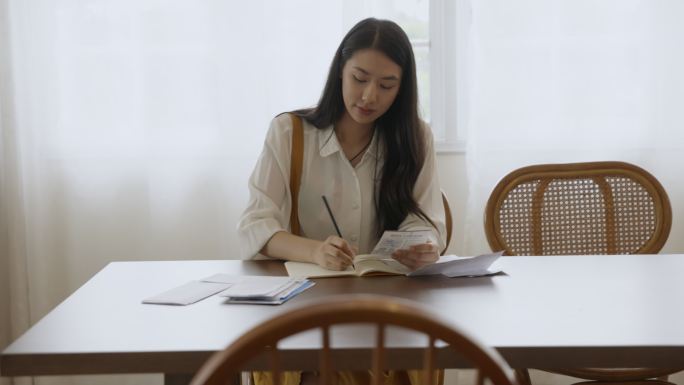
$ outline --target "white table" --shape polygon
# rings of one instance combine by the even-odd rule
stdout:
[[[26,376],[121,373],[164,373],[168,383],[183,383],[212,353],[221,349],[260,321],[302,302],[338,293],[373,293],[399,296],[421,302],[470,332],[486,344],[495,347],[513,367],[553,368],[562,367],[639,367],[684,368],[684,255],[505,257],[497,262],[506,274],[487,278],[383,277],[318,279],[315,286],[282,306],[226,305],[218,295],[185,307],[140,304],[142,299],[183,283],[217,273],[275,275],[285,275],[281,262],[199,261],[138,262],[112,262],[2,352],[0,366],[1,376]],[[305,338],[294,343],[287,365],[308,369],[315,349]],[[339,358],[338,363],[352,365],[353,357],[364,350],[365,342],[362,335],[343,333],[345,346],[358,347],[358,351]],[[411,344],[398,339],[393,343],[397,348],[396,365],[401,368],[411,350]],[[459,361],[442,360],[442,366],[459,367]]]

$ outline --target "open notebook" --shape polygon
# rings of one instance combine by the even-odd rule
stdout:
[[[353,265],[346,270],[342,271],[327,270],[315,264],[309,263],[287,261],[285,265],[289,276],[294,277],[317,278],[348,276],[395,275],[417,276],[432,275],[443,275],[449,277],[482,276],[498,274],[502,271],[490,267],[504,252],[497,252],[490,254],[485,254],[473,257],[460,257],[452,255],[443,256],[435,263],[412,271],[400,263],[386,256],[368,255],[360,255],[355,258]]]
[[[311,263],[293,262],[286,262],[285,265],[289,275],[292,277],[315,277],[376,274],[406,274],[410,271],[402,265],[391,259],[391,254],[395,251],[401,249],[405,249],[411,246],[430,242],[436,243],[432,230],[424,229],[425,230],[401,231],[385,231],[380,239],[370,253],[356,256],[352,266],[348,269],[344,271],[330,271]]]

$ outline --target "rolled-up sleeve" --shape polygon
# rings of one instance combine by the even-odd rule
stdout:
[[[276,232],[283,231],[288,231],[291,206],[289,186],[291,135],[291,126],[288,115],[280,115],[271,122],[264,147],[248,183],[250,197],[249,202],[238,224],[238,234],[241,241],[240,254],[241,259],[253,259]]]
[[[437,228],[433,227],[429,222],[417,215],[413,214],[409,214],[399,227],[399,230],[403,231],[425,229],[431,229],[438,241],[439,246],[439,250],[443,250],[446,245],[446,236],[445,215],[440,186],[437,173],[436,164],[436,157],[432,133],[429,127],[424,126],[426,138],[426,150],[425,161],[416,181],[413,193],[416,201],[419,207],[432,221]]]

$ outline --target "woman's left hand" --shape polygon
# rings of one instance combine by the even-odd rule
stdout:
[[[426,243],[422,244],[411,246],[407,249],[396,250],[392,255],[392,258],[396,260],[411,269],[414,270],[433,263],[439,259],[439,253],[437,245],[430,243]]]

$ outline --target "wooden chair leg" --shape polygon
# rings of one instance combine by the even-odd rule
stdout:
[[[476,377],[476,385],[484,385],[485,381],[485,377],[482,372],[481,370],[477,370]]]
[[[515,369],[515,376],[517,381],[519,385],[531,385],[531,380],[530,376],[529,371],[526,367],[521,369]]]

